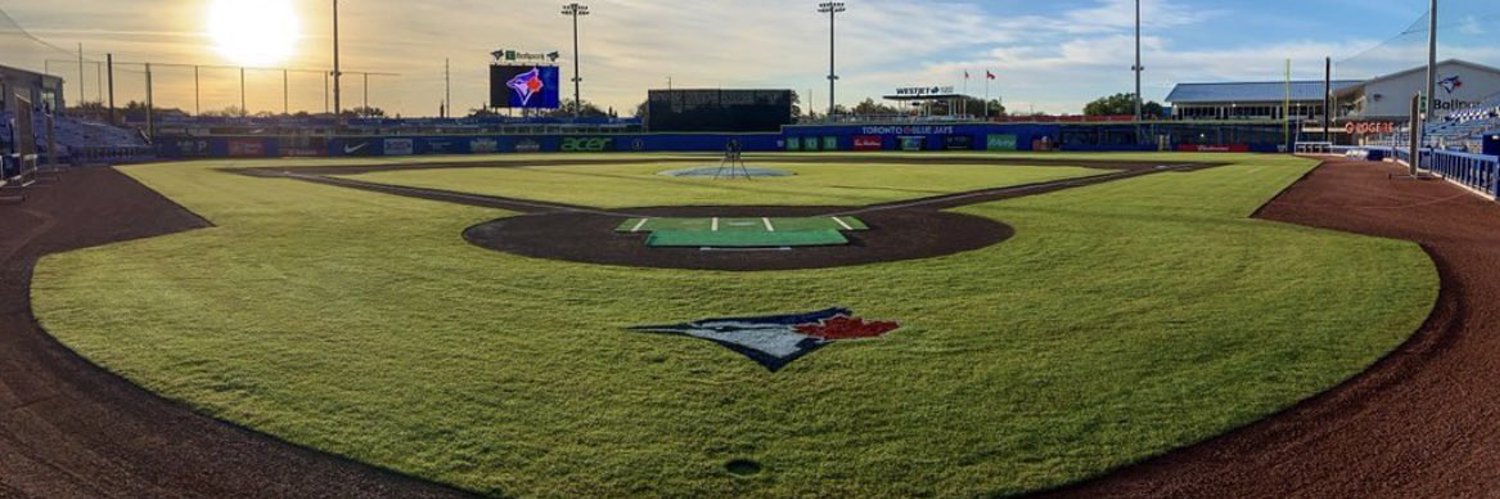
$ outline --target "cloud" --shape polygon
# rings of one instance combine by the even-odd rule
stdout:
[[[847,105],[909,84],[963,85],[962,72],[995,69],[1002,77],[990,90],[1018,107],[1034,104],[1048,112],[1076,112],[1092,98],[1133,89],[1134,0],[1071,0],[1027,6],[1004,5],[992,0],[857,0],[838,19],[839,100]],[[827,105],[828,21],[810,0],[591,0],[592,14],[580,21],[584,98],[629,113],[649,89],[665,87],[669,76],[677,88],[794,88],[819,107]],[[500,48],[563,52],[566,79],[573,64],[571,21],[552,3],[529,0],[446,0],[442,2],[362,0],[341,3],[344,71],[400,72],[400,76],[370,79],[370,103],[407,115],[435,113],[445,91],[444,62],[451,59],[455,108],[479,107],[488,99],[488,52]],[[1174,82],[1281,78],[1285,58],[1292,58],[1299,77],[1320,78],[1323,56],[1355,53],[1377,43],[1363,39],[1257,42],[1229,45],[1213,36],[1212,24],[1232,22],[1234,4],[1198,0],[1143,0],[1145,95],[1160,99]],[[18,21],[64,48],[82,40],[93,59],[108,50],[121,60],[223,65],[202,32],[204,0],[54,0],[16,3],[0,0]],[[331,67],[331,15],[325,1],[299,1],[306,32],[289,66],[322,70]],[[247,95],[252,109],[280,110],[282,102],[280,74],[250,74]],[[204,78],[206,109],[238,104],[238,72],[216,71]],[[290,76],[291,107],[321,110],[326,98],[320,73]],[[193,102],[191,74],[179,69],[162,69],[157,100],[190,108]],[[357,77],[345,80],[347,102],[364,99],[364,80]],[[1481,49],[1445,51],[1445,57],[1482,56]],[[143,95],[131,75],[122,91]],[[984,79],[970,80],[971,94],[983,92]]]

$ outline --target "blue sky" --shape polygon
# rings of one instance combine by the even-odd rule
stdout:
[[[1002,75],[990,90],[1015,111],[1077,112],[1093,97],[1131,90],[1133,0],[845,0],[850,10],[839,18],[840,103],[849,104],[908,85],[963,85],[963,70],[974,72],[969,93],[983,95],[986,68]],[[820,107],[826,106],[827,20],[815,14],[817,0],[593,0],[583,30],[584,98],[625,110],[644,100],[645,89],[665,87],[669,76],[676,87],[794,88]],[[1145,97],[1159,101],[1177,81],[1280,80],[1285,59],[1292,58],[1297,78],[1321,79],[1324,55],[1341,61],[1339,77],[1371,76],[1421,64],[1422,55],[1413,43],[1345,60],[1399,34],[1424,13],[1425,0],[1145,0]],[[572,36],[556,2],[529,0],[343,0],[346,68],[401,73],[372,81],[371,104],[409,115],[435,114],[443,91],[443,58],[454,60],[454,107],[478,107],[486,98],[488,52],[500,47],[569,53]],[[119,60],[232,65],[213,49],[203,26],[209,4],[216,0],[0,0],[0,7],[35,34],[63,48],[82,42],[91,59],[111,50]],[[1493,0],[1445,0],[1443,35],[1481,41],[1444,47],[1444,55],[1500,65],[1490,27],[1500,22],[1500,3]],[[284,0],[294,2],[300,28],[296,54],[283,65],[314,68],[329,67],[327,0]],[[159,67],[157,77],[159,102],[191,108],[191,71]],[[252,74],[251,110],[281,108],[280,74]],[[238,103],[237,79],[222,71],[208,76],[207,109]],[[294,76],[293,108],[322,109],[321,76]],[[64,55],[39,50],[18,51],[6,46],[10,64]],[[141,93],[133,78],[121,78],[121,94]],[[353,99],[361,99],[359,82],[351,82]],[[86,88],[94,84],[90,68],[83,75]],[[56,71],[76,76],[77,67]]]

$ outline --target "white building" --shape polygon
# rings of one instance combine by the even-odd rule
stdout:
[[[1316,123],[1322,119],[1324,82],[1320,81],[1179,83],[1166,99],[1173,107],[1173,118],[1187,120],[1281,120],[1284,116]],[[1334,80],[1332,85],[1335,107],[1334,119],[1340,123],[1372,121],[1402,123],[1409,121],[1412,96],[1426,92],[1427,67],[1423,65],[1405,71],[1365,80]],[[1455,111],[1475,106],[1500,93],[1500,69],[1464,61],[1449,60],[1439,63],[1437,72],[1440,84],[1437,90],[1435,115],[1438,120]],[[1290,113],[1284,110],[1290,100]]]
[[[1356,120],[1405,122],[1409,120],[1413,96],[1427,92],[1427,67],[1420,67],[1372,79],[1358,85],[1335,91],[1335,98],[1348,109],[1346,118]],[[1441,119],[1453,112],[1477,106],[1491,97],[1500,94],[1500,69],[1460,60],[1447,60],[1438,64],[1437,78],[1439,82],[1434,103],[1434,119]]]

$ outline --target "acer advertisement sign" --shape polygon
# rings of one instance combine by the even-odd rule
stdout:
[[[492,65],[491,70],[491,83],[490,106],[494,108],[523,109],[557,109],[561,107],[560,69],[554,66],[532,66]]]
[[[1178,147],[1180,152],[1224,153],[1244,153],[1251,152],[1251,147],[1247,144],[1211,145],[1201,145],[1183,144]]]
[[[884,143],[882,137],[878,136],[855,136],[853,139],[853,150],[858,151],[879,151],[884,149]]]

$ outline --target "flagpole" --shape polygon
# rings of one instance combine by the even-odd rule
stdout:
[[[969,71],[965,69],[964,74],[964,81],[963,92],[964,96],[961,101],[961,112],[967,116],[967,111],[968,87],[971,75]]]
[[[990,122],[990,83],[991,81],[990,74],[992,74],[989,69],[986,69],[985,82],[985,100],[984,104],[985,110],[985,121]]]

